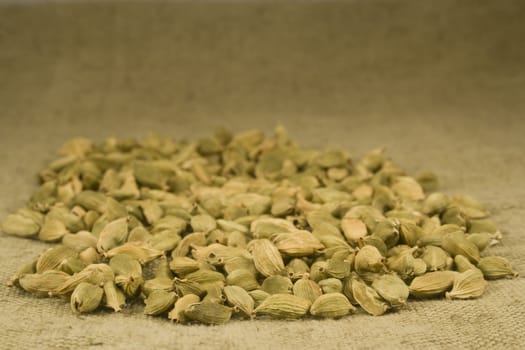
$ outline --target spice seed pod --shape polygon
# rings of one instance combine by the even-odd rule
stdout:
[[[458,272],[452,271],[436,271],[434,272],[430,272],[418,277],[414,278],[409,287],[410,293],[412,295],[419,298],[426,298],[444,295],[445,292],[450,290],[453,284],[455,276],[459,273]]]
[[[453,286],[451,291],[446,293],[445,295],[447,299],[461,299],[478,298],[484,293],[487,283],[484,279],[481,271],[477,269],[469,269],[464,272],[460,273],[455,276]]]
[[[329,293],[320,296],[314,301],[310,308],[310,313],[315,316],[326,318],[337,318],[342,317],[346,315],[351,312],[355,312],[355,309],[344,295],[340,293]]]
[[[169,312],[168,317],[171,320],[178,323],[184,323],[187,321],[186,317],[184,313],[188,306],[192,304],[198,303],[200,300],[199,296],[192,294],[188,294],[184,296],[179,298],[178,298],[175,304],[173,309]]]
[[[83,282],[78,285],[72,293],[70,301],[71,309],[75,312],[85,313],[93,311],[99,306],[102,299],[103,293],[103,289],[98,286],[88,283]]]
[[[237,286],[225,286],[224,289],[224,293],[229,304],[237,308],[244,313],[247,317],[253,318],[254,314],[253,312],[254,308],[254,301],[245,289]]]
[[[259,315],[267,315],[273,318],[282,319],[295,319],[300,318],[307,313],[311,305],[310,301],[290,294],[274,294],[269,296],[255,309],[255,313]]]
[[[220,304],[209,302],[202,302],[198,303],[192,304],[185,309],[184,314],[188,319],[200,322],[206,324],[222,324],[227,322],[230,320],[232,313],[232,308]]]

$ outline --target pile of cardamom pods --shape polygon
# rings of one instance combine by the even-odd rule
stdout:
[[[7,234],[59,243],[21,267],[8,283],[40,297],[59,297],[69,301],[73,312],[88,312],[108,308],[117,312],[132,303],[144,301],[144,314],[163,316],[177,322],[225,323],[232,317],[244,318],[265,317],[296,319],[304,316],[338,318],[357,311],[359,307],[369,314],[378,315],[404,307],[409,298],[435,298],[461,299],[481,297],[486,287],[486,280],[517,276],[506,258],[495,256],[481,257],[480,252],[501,240],[501,234],[479,202],[467,196],[450,196],[436,191],[437,179],[429,172],[412,178],[385,156],[383,149],[374,149],[356,161],[346,152],[338,150],[306,150],[291,141],[285,129],[277,126],[273,137],[256,130],[234,134],[222,128],[213,135],[194,142],[178,141],[153,135],[140,140],[110,138],[98,144],[83,138],[74,139],[61,146],[58,158],[39,173],[41,184],[23,208],[5,218],[1,229]],[[145,270],[155,267],[149,277]]]

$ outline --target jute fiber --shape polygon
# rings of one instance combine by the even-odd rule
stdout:
[[[501,244],[490,248],[489,253],[506,257],[523,277],[525,273],[525,45],[525,7],[523,1],[402,1],[294,2],[287,3],[265,2],[92,2],[80,3],[33,1],[0,4],[0,220],[24,204],[37,185],[36,172],[54,157],[54,151],[69,138],[82,135],[99,141],[109,136],[140,137],[151,131],[179,139],[205,136],[222,124],[238,131],[256,127],[270,132],[279,121],[288,128],[292,137],[308,148],[346,148],[357,156],[374,147],[387,146],[387,154],[412,174],[425,170],[435,171],[441,181],[440,189],[449,194],[468,193],[486,205],[504,234]],[[482,299],[462,301],[410,301],[406,309],[376,318],[362,313],[336,320],[270,321],[233,321],[223,326],[175,325],[164,319],[144,316],[138,304],[117,314],[106,311],[76,317],[61,299],[38,299],[4,284],[18,266],[47,248],[49,244],[0,235],[0,348],[65,349],[421,349],[517,349],[525,346],[525,278],[492,281]]]

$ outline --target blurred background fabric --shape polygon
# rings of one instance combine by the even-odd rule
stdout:
[[[37,185],[36,172],[54,157],[55,150],[70,137],[85,136],[100,141],[109,136],[140,137],[152,132],[184,140],[211,134],[218,125],[238,131],[256,127],[270,133],[279,122],[287,128],[293,138],[306,147],[347,149],[357,157],[373,147],[386,146],[387,154],[412,174],[428,169],[439,175],[441,190],[450,194],[467,193],[485,203],[504,234],[501,244],[490,249],[490,253],[507,257],[521,276],[525,275],[525,44],[525,1],[421,0],[357,0],[341,2],[301,1],[37,1],[0,1],[0,219],[23,205]],[[0,348],[55,348],[138,349],[146,346],[159,349],[323,349],[494,348],[517,349],[525,347],[525,279],[491,281],[485,295],[479,300],[456,301],[436,300],[410,302],[405,310],[377,317],[360,314],[338,320],[270,321],[234,321],[220,327],[174,325],[163,319],[143,316],[139,306],[115,315],[106,311],[76,317],[60,299],[38,299],[4,284],[19,265],[40,253],[49,244],[0,235]]]

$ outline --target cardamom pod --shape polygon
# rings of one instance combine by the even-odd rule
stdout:
[[[457,272],[453,271],[436,271],[432,272],[429,272],[421,276],[414,278],[409,287],[410,293],[412,295],[419,298],[428,298],[443,295],[450,290],[453,284]]]
[[[98,286],[88,283],[83,282],[78,284],[71,295],[70,301],[71,309],[75,312],[85,313],[93,311],[98,308],[101,302],[103,294],[103,289]]]
[[[261,286],[261,290],[262,290],[270,294],[292,294],[293,285],[292,281],[288,277],[277,275],[273,275],[265,278]]]
[[[477,267],[482,271],[485,278],[489,279],[510,278],[514,278],[518,276],[518,273],[513,270],[511,265],[508,260],[502,257],[498,256],[488,256],[480,259]]]
[[[357,253],[355,257],[354,263],[355,269],[358,273],[365,272],[378,272],[384,269],[384,263],[386,260],[375,246],[367,245],[360,249]]]
[[[447,299],[461,299],[478,298],[483,294],[487,284],[483,277],[483,275],[480,270],[476,269],[470,269],[456,275],[454,279],[452,290],[450,292],[446,292],[445,295]]]
[[[276,275],[281,273],[285,269],[283,260],[279,251],[275,245],[271,241],[267,239],[257,239],[250,241],[247,247],[249,252],[252,254],[254,263],[257,270],[263,275],[267,277],[272,275]]]
[[[368,313],[372,315],[377,316],[381,315],[387,311],[389,307],[387,304],[373,288],[368,286],[363,282],[356,279],[352,280],[352,293],[354,298],[361,307]]]
[[[296,281],[293,286],[293,294],[297,296],[308,300],[312,303],[320,296],[323,294],[323,291],[319,285],[314,281],[310,279],[308,274],[304,274],[302,278]]]
[[[255,274],[251,271],[244,269],[238,269],[232,271],[227,275],[226,280],[226,284],[233,286],[238,286],[245,289],[245,290],[250,291],[259,288],[259,285],[256,278]]]
[[[351,312],[355,312],[355,308],[351,305],[346,296],[340,293],[327,293],[319,296],[312,304],[310,308],[310,313],[315,316],[326,318],[339,318],[344,316]]]
[[[322,280],[318,282],[319,287],[323,290],[323,294],[332,293],[342,293],[343,289],[343,286],[342,281],[336,278],[328,278]]]
[[[21,275],[18,279],[18,283],[22,289],[33,294],[38,297],[48,297],[54,291],[58,288],[65,283],[70,276],[64,272],[60,271],[52,270],[48,270],[40,274],[34,273],[25,274]]]
[[[184,311],[184,316],[191,320],[192,320],[207,324],[222,324],[227,322],[230,320],[232,313],[232,308],[220,304],[209,302],[198,302],[200,303],[189,304]]]
[[[224,289],[224,293],[229,304],[233,306],[243,312],[247,317],[253,318],[254,314],[254,301],[245,289],[237,286],[225,286]]]
[[[401,307],[405,305],[409,295],[409,289],[405,282],[395,274],[385,274],[374,280],[372,284],[372,288],[385,300],[393,307]]]
[[[145,315],[151,315],[153,316],[162,314],[173,308],[173,306],[178,296],[173,292],[162,290],[156,290],[152,291],[144,301],[145,305],[144,312]]]
[[[273,318],[282,319],[296,319],[305,315],[308,311],[311,305],[310,301],[294,295],[288,294],[273,294],[264,299],[260,305],[255,310],[255,314],[267,315]]]
[[[186,323],[187,321],[186,317],[184,313],[188,306],[199,302],[200,300],[199,296],[192,294],[187,294],[177,299],[174,305],[174,308],[169,312],[168,317],[169,319],[178,323]]]

